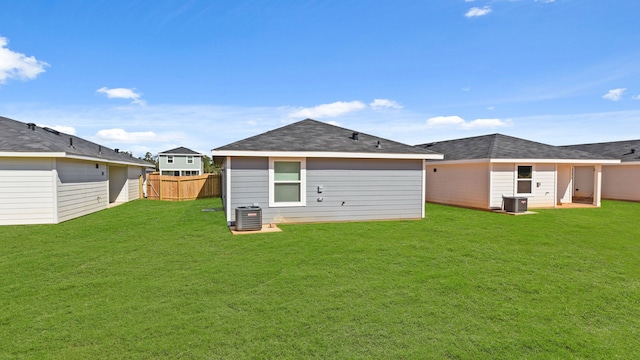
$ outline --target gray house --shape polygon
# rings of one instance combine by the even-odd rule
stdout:
[[[569,149],[499,134],[487,135],[418,145],[416,146],[444,154],[444,159],[427,163],[426,188],[426,201],[482,209],[500,209],[503,204],[503,196],[515,196],[528,198],[528,208],[554,208],[577,202],[600,206],[601,196],[601,174],[603,165],[620,163],[616,159],[575,149]]]
[[[263,209],[263,223],[288,223],[338,221],[354,221],[396,219],[419,219],[424,217],[425,161],[429,159],[441,159],[442,155],[432,151],[418,148],[379,137],[307,119],[212,150],[212,155],[223,162],[223,201],[228,222],[235,222],[235,208],[239,206],[258,205]]]
[[[165,151],[158,154],[159,171],[161,175],[178,176],[187,176],[202,175],[204,172],[204,163],[202,159],[203,155],[190,149],[183,147],[180,147]]]
[[[141,198],[142,194],[141,188],[146,175],[145,169],[154,165],[122,152],[102,146],[75,136],[63,133],[55,130],[0,117],[0,225],[33,224],[54,224],[101,210],[113,205]]]
[[[640,201],[640,140],[630,140],[624,141],[597,143],[563,146],[568,149],[577,149],[622,160],[619,164],[612,164],[604,165],[602,169],[602,198],[609,199],[635,201]]]

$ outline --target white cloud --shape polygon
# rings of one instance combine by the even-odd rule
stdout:
[[[638,95],[636,95],[631,98],[635,100],[640,100],[640,94]]]
[[[119,128],[109,129],[99,130],[96,135],[96,138],[101,141],[125,143],[129,143],[134,144],[134,143],[155,142],[164,141],[179,140],[179,136],[169,134],[159,135],[152,131],[134,132],[127,132],[126,130]]]
[[[614,89],[607,91],[609,92],[601,97],[605,99],[613,101],[618,101],[622,99],[623,95],[626,90],[626,88],[616,88],[618,89]]]
[[[309,108],[303,108],[294,112],[289,114],[289,118],[315,118],[334,117],[346,114],[347,113],[364,109],[366,105],[359,101],[355,101],[347,102],[340,101],[328,104],[324,104]]]
[[[114,88],[110,89],[106,87],[99,88],[96,92],[105,94],[108,98],[112,98],[127,99],[132,100],[132,104],[142,105],[146,105],[145,101],[141,99],[142,94],[136,92],[134,88],[130,89],[126,88]]]
[[[462,129],[469,130],[467,129],[490,128],[511,126],[511,120],[504,121],[500,119],[478,119],[471,121],[466,121],[462,118],[458,116],[437,116],[439,117],[434,117],[427,120],[427,127],[442,127],[453,126]]]
[[[511,120],[504,121],[500,119],[477,119],[460,125],[462,129],[468,129],[489,128],[493,128],[511,126]]]
[[[535,0],[535,2],[550,3],[552,3],[556,1],[554,0]]]
[[[495,107],[494,106],[490,106],[486,108],[487,110],[491,111],[495,110]]]
[[[37,77],[41,73],[45,71],[45,67],[50,66],[46,62],[40,61],[32,56],[27,57],[26,55],[12,51],[6,47],[8,43],[8,39],[4,37],[0,37],[0,84],[4,84],[9,79],[29,80]]]
[[[427,125],[430,126],[439,126],[456,125],[463,124],[465,123],[464,119],[458,116],[437,116],[439,117],[434,117],[427,120]]]
[[[489,6],[485,6],[481,8],[477,7],[474,7],[468,10],[466,14],[464,16],[468,18],[475,17],[485,16],[493,11]]]
[[[404,107],[401,105],[394,100],[382,99],[373,99],[375,100],[368,105],[374,110],[379,111],[377,110],[390,109],[401,109]]]

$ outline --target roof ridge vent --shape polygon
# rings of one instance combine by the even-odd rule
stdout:
[[[48,127],[44,127],[43,129],[48,132],[52,133],[56,135],[60,135],[60,132],[54,129]]]
[[[34,123],[27,123],[28,128],[33,131],[35,130],[36,124]]]

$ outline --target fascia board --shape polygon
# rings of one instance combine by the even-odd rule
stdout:
[[[239,157],[291,157],[322,158],[349,158],[372,159],[413,159],[432,160],[443,159],[444,155],[440,154],[407,154],[385,153],[368,153],[334,152],[325,152],[283,151],[242,151],[212,150],[212,156],[220,157],[224,156]]]

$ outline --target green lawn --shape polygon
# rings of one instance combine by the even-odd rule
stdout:
[[[199,359],[277,358],[474,359],[638,359],[640,353],[640,204],[606,201],[600,209],[541,210],[537,216],[513,216],[427,204],[427,218],[422,221],[281,225],[284,232],[233,236],[227,231],[223,212],[201,212],[203,208],[220,207],[219,199],[174,203],[140,200],[54,226],[0,226],[0,359],[48,359],[192,358]]]

